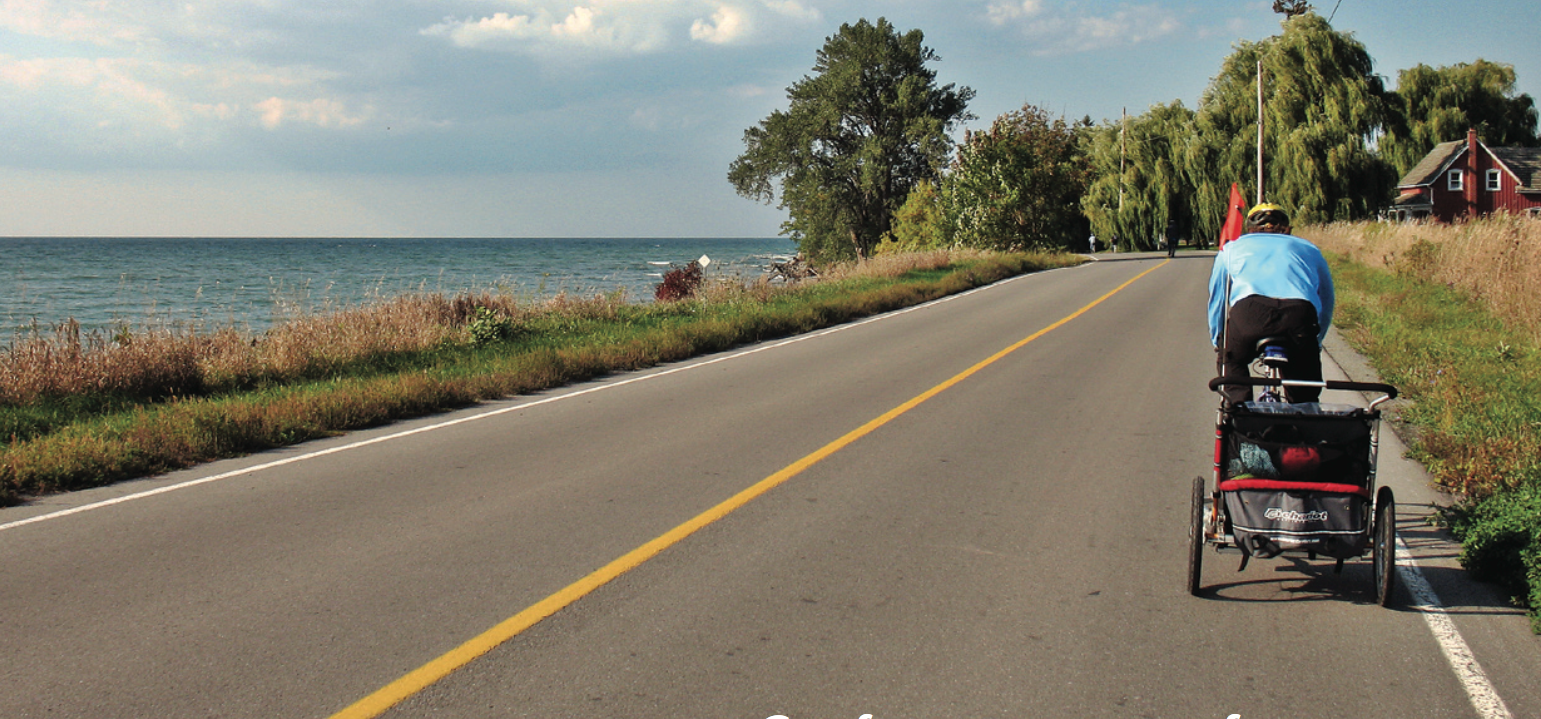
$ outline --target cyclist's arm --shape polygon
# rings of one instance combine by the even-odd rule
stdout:
[[[1212,346],[1218,347],[1225,317],[1226,304],[1229,300],[1226,296],[1228,275],[1224,250],[1216,256],[1212,270],[1209,287],[1208,320]]]
[[[1335,289],[1333,280],[1330,270],[1323,258],[1320,268],[1320,281],[1318,291],[1319,303],[1318,307],[1319,323],[1319,343],[1324,341],[1334,315],[1335,305]]]

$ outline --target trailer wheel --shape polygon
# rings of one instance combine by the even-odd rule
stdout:
[[[1374,521],[1372,529],[1374,533],[1372,555],[1376,596],[1377,602],[1382,606],[1387,607],[1391,606],[1396,582],[1396,549],[1395,504],[1393,492],[1389,487],[1382,487],[1377,494]]]
[[[1190,540],[1187,577],[1188,592],[1195,596],[1199,595],[1202,583],[1202,551],[1205,543],[1204,528],[1205,494],[1205,480],[1200,475],[1193,480],[1189,536]]]

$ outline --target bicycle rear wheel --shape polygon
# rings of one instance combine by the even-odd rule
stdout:
[[[1205,543],[1204,528],[1205,494],[1205,480],[1200,476],[1193,479],[1189,535],[1189,550],[1187,580],[1187,588],[1190,594],[1198,596],[1202,585],[1202,551]]]

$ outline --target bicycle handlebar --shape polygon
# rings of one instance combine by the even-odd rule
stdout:
[[[1247,377],[1217,377],[1211,380],[1208,386],[1211,391],[1218,391],[1222,385],[1277,387],[1290,386],[1315,387],[1331,390],[1378,392],[1386,395],[1386,399],[1395,399],[1398,395],[1398,389],[1390,384],[1329,380],[1319,381],[1275,379],[1274,378]]]

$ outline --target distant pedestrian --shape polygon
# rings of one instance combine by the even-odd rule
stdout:
[[[1089,242],[1090,252],[1094,254],[1096,253],[1097,249],[1096,250],[1097,240],[1095,234],[1092,234],[1089,238]]]

